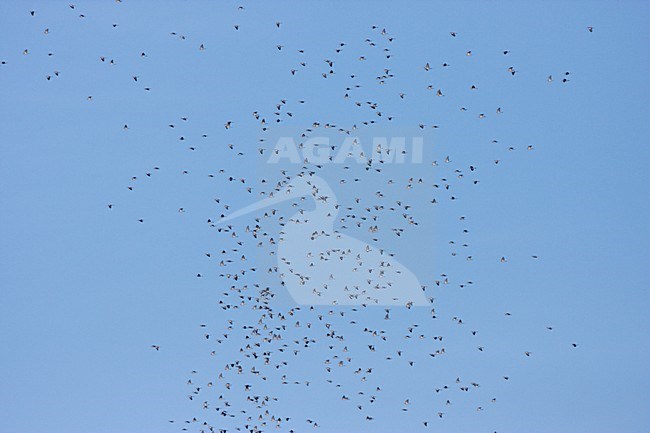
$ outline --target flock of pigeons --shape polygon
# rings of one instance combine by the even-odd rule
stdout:
[[[439,382],[430,388],[431,401],[421,402],[408,392],[420,379],[427,384],[440,359],[446,355],[449,336],[439,334],[435,321],[447,320],[463,329],[465,319],[436,310],[436,296],[447,287],[469,288],[477,282],[443,273],[418,287],[430,306],[420,308],[406,301],[400,305],[373,305],[372,282],[367,296],[348,306],[341,298],[324,305],[289,305],[279,301],[286,276],[278,266],[263,267],[250,257],[253,250],[273,257],[292,224],[300,224],[299,218],[287,218],[276,206],[221,223],[235,210],[227,202],[249,196],[251,200],[270,198],[300,181],[312,186],[304,196],[292,199],[290,208],[299,216],[318,202],[332,202],[338,214],[334,231],[326,235],[369,233],[368,248],[379,249],[384,244],[400,242],[408,233],[427,224],[427,216],[444,206],[452,210],[464,188],[478,187],[479,163],[456,162],[454,157],[443,155],[437,160],[425,161],[414,176],[409,165],[390,165],[376,158],[359,165],[351,158],[339,164],[314,163],[307,156],[298,163],[268,168],[263,178],[253,179],[255,171],[231,173],[225,168],[208,176],[221,184],[219,197],[214,197],[215,215],[205,225],[214,235],[214,250],[201,253],[218,272],[213,285],[219,289],[215,319],[220,325],[199,324],[206,351],[214,360],[212,372],[192,370],[187,380],[188,398],[198,406],[195,415],[167,421],[183,431],[216,432],[308,431],[327,426],[328,419],[346,416],[346,424],[357,428],[353,431],[371,431],[386,415],[386,407],[395,407],[413,422],[408,431],[425,430],[446,419],[451,405],[477,392],[475,411],[488,411],[498,400],[493,394],[478,393],[482,384],[475,378],[456,377],[452,382]],[[375,89],[397,80],[391,64],[396,37],[380,26],[369,26],[362,52],[348,56],[349,43],[341,42],[316,65],[303,59],[286,65],[291,79],[303,79],[303,86],[318,86],[337,74],[347,74],[339,102],[357,110],[357,116],[344,125],[326,121],[303,122],[298,115],[309,98],[293,100],[281,98],[272,107],[251,107],[249,119],[223,119],[222,138],[213,145],[222,146],[227,158],[252,168],[265,163],[275,150],[272,135],[279,125],[308,125],[295,134],[298,146],[324,131],[344,139],[376,125],[388,126],[400,114],[391,112],[380,98],[365,100],[358,96],[362,87]],[[468,216],[456,215],[461,227],[460,238],[449,240],[450,256],[472,262]],[[319,175],[353,196],[355,190],[376,190],[372,196],[361,194],[343,204],[324,193],[315,180]],[[253,120],[257,126],[258,143],[234,143],[227,134]],[[310,251],[309,263],[317,268],[330,260],[342,260],[347,250]],[[423,61],[418,72],[424,76],[460,66],[441,61]],[[430,84],[420,91],[440,100],[459,90]],[[493,115],[462,105],[448,109],[475,116],[477,123]],[[148,179],[161,168],[155,167],[131,178],[126,188],[133,193],[141,178]],[[477,329],[468,328],[478,354],[489,351]],[[377,89],[377,95],[405,104],[411,95],[404,91],[390,95]],[[278,57],[292,49],[299,57],[308,55],[304,48],[277,43]],[[382,59],[385,66],[367,77],[364,61]],[[182,134],[179,139],[191,153],[199,147],[194,138]],[[172,134],[189,120],[180,113],[177,121],[164,126]],[[445,127],[442,119],[440,124],[413,123],[412,128],[423,131]],[[546,81],[568,84],[572,74],[565,71],[559,79],[549,74]],[[353,409],[343,415],[322,413],[318,406],[335,410],[340,407]],[[277,257],[277,263],[284,263],[287,272],[296,273],[289,257]],[[494,139],[495,151],[520,151],[519,146],[503,146]],[[499,72],[517,80],[518,70],[512,65]],[[497,266],[508,266],[509,258],[499,253],[493,259]],[[98,61],[112,65],[117,61],[98,52]],[[536,355],[532,350],[521,348],[522,361]],[[209,51],[209,44],[204,42],[187,49]],[[281,20],[268,23],[281,33],[285,29]],[[493,116],[507,116],[506,110],[495,105]],[[186,42],[188,36],[172,31],[169,36]],[[353,258],[362,270],[364,257],[362,252]],[[380,278],[383,269],[368,269],[373,278]],[[49,81],[62,75],[57,69],[44,78]],[[73,3],[68,8],[82,18],[86,17]],[[166,350],[157,343],[150,345],[153,353]],[[299,276],[308,288],[310,276],[303,273]],[[448,38],[461,39],[463,34],[451,31]],[[476,84],[466,83],[470,92],[479,92]],[[387,375],[400,383],[384,385]],[[533,145],[525,144],[521,151],[534,152]],[[233,23],[231,32],[241,32],[240,24]],[[499,379],[505,383],[511,379],[505,371]],[[178,213],[191,212],[185,205],[178,207]],[[468,58],[476,53],[458,48]],[[503,157],[494,157],[493,166],[498,166]],[[142,77],[133,73],[132,80],[138,84]],[[136,220],[137,225],[147,223],[145,216]],[[389,265],[394,255],[386,253],[385,260]],[[510,50],[503,50],[498,56],[511,56]],[[238,6],[238,13],[247,14],[246,7]],[[201,135],[202,144],[209,141],[207,134]],[[195,278],[208,278],[203,270]],[[34,18],[39,11],[25,11]],[[111,213],[118,204],[108,203]],[[567,347],[576,348],[577,343],[566,343]],[[129,123],[119,127],[129,131]],[[504,311],[504,321],[512,314]],[[179,175],[191,174],[189,168]],[[338,151],[336,142],[330,150]]]

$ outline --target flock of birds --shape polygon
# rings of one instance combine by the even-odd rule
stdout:
[[[439,383],[430,389],[431,402],[421,402],[409,394],[409,378],[427,376],[446,353],[447,336],[439,334],[435,321],[446,320],[461,328],[468,320],[436,310],[436,296],[447,287],[469,288],[477,283],[469,278],[455,278],[445,272],[416,288],[424,302],[416,306],[407,299],[396,305],[378,302],[373,290],[386,269],[370,269],[361,252],[350,258],[358,269],[368,273],[369,287],[361,297],[346,290],[347,299],[331,298],[319,305],[288,305],[280,301],[288,273],[297,276],[313,298],[327,291],[328,287],[315,287],[308,274],[299,273],[288,255],[277,257],[277,265],[264,266],[251,258],[253,250],[273,258],[292,226],[301,223],[300,219],[314,203],[331,204],[329,217],[335,227],[329,235],[367,233],[369,249],[380,250],[389,266],[394,255],[383,251],[382,243],[396,243],[427,224],[427,217],[444,205],[451,213],[464,188],[480,187],[478,175],[483,164],[459,162],[447,154],[425,162],[414,176],[409,165],[389,165],[384,160],[392,149],[378,149],[377,156],[359,165],[348,159],[340,164],[318,164],[305,157],[299,164],[267,165],[264,178],[254,179],[255,171],[233,173],[227,167],[207,176],[225,186],[214,199],[215,215],[204,223],[214,236],[214,251],[201,252],[218,273],[213,284],[219,288],[215,324],[199,323],[207,354],[215,359],[213,371],[192,371],[187,379],[188,399],[197,404],[197,414],[168,421],[183,431],[216,432],[306,431],[328,425],[327,416],[301,402],[307,394],[311,400],[334,398],[357,414],[345,423],[369,431],[386,416],[378,406],[401,394],[399,409],[424,431],[447,418],[450,406],[478,391],[482,384],[475,378],[456,377],[453,381]],[[356,109],[358,116],[344,125],[325,120],[305,122],[298,115],[309,98],[293,100],[281,98],[272,107],[251,107],[249,119],[224,119],[220,143],[227,158],[248,168],[263,165],[276,150],[272,138],[276,126],[308,124],[295,135],[300,150],[307,139],[325,132],[341,139],[362,133],[375,125],[387,125],[400,115],[379,97],[366,100],[359,96],[362,87],[383,86],[398,80],[391,64],[396,37],[382,26],[369,26],[362,52],[344,56],[351,47],[342,41],[316,65],[304,59],[287,65],[286,73],[294,80],[304,76],[306,86],[317,86],[336,75],[346,74],[345,86],[340,89],[341,103]],[[236,209],[227,202],[243,198],[268,199],[300,184],[304,193],[291,199],[291,219],[274,207],[229,219]],[[469,240],[469,216],[455,215],[461,226],[460,238],[448,240],[449,254],[471,263],[474,259]],[[349,251],[311,249],[305,263],[316,268],[344,260]],[[251,121],[255,123],[259,143],[234,143],[227,135]],[[372,184],[373,194],[360,194],[344,204],[337,200],[321,178],[353,195]],[[125,187],[131,195],[143,179],[153,179],[161,167],[155,166],[141,174],[133,175]],[[453,68],[443,58],[439,62],[423,61],[419,73],[424,76]],[[428,84],[420,92],[442,100],[457,89]],[[371,57],[384,61],[384,67],[367,77],[361,72],[342,72],[358,70]],[[388,374],[408,383],[387,398],[383,382]],[[199,142],[185,134],[177,137],[192,153],[211,139],[203,133]],[[480,393],[474,409],[478,412],[486,411],[498,401],[494,395]],[[465,332],[474,339],[477,354],[489,351],[478,330],[471,327]],[[190,119],[181,114],[164,128],[176,135]],[[448,108],[461,113],[471,113],[481,122],[490,114],[462,105]],[[308,50],[280,42],[274,47],[280,57],[290,49],[305,57]],[[412,95],[404,91],[387,96],[377,90],[377,94],[405,104]],[[289,387],[299,409],[289,410],[281,401],[289,396],[282,388]],[[422,131],[445,127],[443,121],[433,124],[414,122],[413,129]],[[572,73],[565,71],[559,80],[549,73],[547,82],[570,83]],[[497,253],[493,259],[496,266],[508,266],[509,256]],[[509,65],[501,72],[517,80],[520,71]],[[498,140],[492,140],[499,152],[520,150],[517,146],[502,147]],[[98,52],[97,61],[113,65],[118,61]],[[522,360],[536,356],[530,348],[520,349]],[[187,48],[207,52],[210,44],[203,42]],[[62,74],[57,69],[44,77],[47,81],[58,79]],[[86,17],[73,3],[68,6],[81,20]],[[283,22],[273,20],[268,24],[283,33]],[[170,31],[169,36],[186,42],[187,35]],[[495,105],[493,115],[506,116],[504,108]],[[154,353],[166,350],[155,342],[150,347]],[[451,31],[448,38],[461,39],[463,33]],[[144,77],[133,73],[132,81],[139,84]],[[522,145],[524,152],[534,152],[534,145]],[[240,24],[232,23],[232,32],[242,32]],[[477,84],[467,83],[470,92],[478,92]],[[180,205],[178,213],[191,212],[187,205]],[[120,202],[110,203],[106,206],[112,213]],[[511,376],[505,371],[499,380],[508,382]],[[471,50],[460,50],[468,58],[476,54]],[[493,158],[493,166],[499,165],[503,156]],[[498,54],[507,58],[512,54],[507,49]],[[134,223],[145,224],[148,218],[140,217]],[[577,342],[567,342],[566,347],[578,348]],[[247,14],[246,7],[238,6],[238,13]],[[539,260],[538,255],[530,254],[529,260]],[[207,278],[203,270],[195,278]],[[3,67],[11,67],[10,62],[2,60]],[[26,11],[33,18],[39,11]],[[190,175],[189,167],[179,175]],[[130,130],[128,122],[119,127]],[[513,313],[504,312],[505,321]],[[399,276],[392,282],[399,287]],[[22,55],[31,56],[29,48]]]

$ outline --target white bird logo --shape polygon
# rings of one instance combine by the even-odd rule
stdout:
[[[282,283],[297,303],[303,305],[382,305],[423,306],[429,304],[418,279],[413,273],[383,250],[341,233],[334,229],[334,221],[339,211],[336,196],[324,179],[314,175],[299,175],[288,182],[285,187],[272,193],[268,197],[241,209],[221,219],[219,224],[255,211],[287,201],[310,196],[315,200],[316,207],[311,211],[300,210],[291,216],[283,226],[278,244],[277,263]]]

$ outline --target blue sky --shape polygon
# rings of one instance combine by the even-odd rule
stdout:
[[[0,348],[0,432],[178,432],[192,416],[232,430],[243,424],[210,414],[224,394],[236,410],[251,408],[241,387],[252,382],[256,393],[278,397],[272,411],[289,417],[296,432],[315,430],[305,420],[317,420],[321,432],[361,431],[520,432],[646,432],[649,427],[648,291],[648,159],[648,5],[642,2],[493,2],[487,3],[299,2],[232,3],[184,2],[133,2],[91,2],[5,2],[0,5],[0,144]],[[379,242],[430,287],[438,318],[432,321],[429,309],[394,309],[386,323],[383,309],[299,311],[299,321],[318,323],[320,313],[345,337],[353,363],[326,374],[322,361],[333,356],[323,327],[287,329],[285,342],[311,335],[319,341],[299,356],[275,353],[273,360],[286,360],[290,367],[268,372],[268,381],[249,375],[232,378],[233,391],[205,388],[230,361],[252,362],[238,353],[245,335],[242,325],[258,323],[259,311],[222,311],[218,303],[230,282],[219,277],[220,269],[204,253],[233,248],[232,240],[205,224],[256,199],[226,177],[246,178],[249,185],[277,171],[255,155],[261,130],[253,110],[273,121],[277,103],[284,99],[282,124],[270,126],[269,137],[297,134],[317,121],[348,127],[373,118],[379,132],[425,136],[424,163],[387,166],[382,174],[331,164],[320,171],[331,182],[360,176],[362,182],[335,186],[339,204],[350,207],[360,195],[372,205],[377,189],[386,193],[382,203],[407,202],[420,223],[397,238],[388,231],[400,221],[399,215],[381,219],[387,230]],[[430,360],[435,335],[444,335],[445,356]],[[391,337],[379,344],[361,328],[382,329]],[[189,401],[188,378],[204,387],[201,396]],[[378,101],[384,117],[352,102]],[[372,366],[374,371],[363,384],[351,371]],[[482,385],[465,393],[457,389],[456,378]],[[424,178],[426,187],[402,188],[411,176]],[[426,341],[403,339],[414,323]],[[380,86],[375,78],[385,67],[395,75]],[[254,222],[252,215],[232,223],[238,232]],[[366,229],[345,233],[373,244]],[[281,374],[310,385],[279,385]],[[336,73],[322,79],[327,59],[333,60]],[[432,189],[443,179],[449,179],[451,193]],[[255,245],[247,243],[238,252],[256,258]],[[290,299],[279,293],[281,309],[291,308]],[[450,285],[434,286],[443,273],[449,276]],[[220,345],[213,340],[225,332],[230,336]],[[399,350],[405,359],[384,360]],[[442,88],[444,98],[425,87]],[[442,203],[430,206],[434,192]],[[389,177],[399,186],[383,186]],[[443,384],[455,389],[436,393]]]

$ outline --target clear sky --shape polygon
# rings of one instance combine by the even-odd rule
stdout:
[[[253,394],[278,397],[268,411],[292,419],[279,431],[362,432],[647,432],[650,428],[649,263],[649,34],[650,6],[645,2],[223,2],[75,1],[0,2],[0,383],[0,433],[123,433],[200,431],[200,423],[183,423],[195,417],[230,432],[245,424],[243,410],[258,417],[242,386],[253,384]],[[386,166],[380,174],[355,164],[332,164],[317,170],[336,192],[346,235],[390,251],[426,286],[438,318],[426,307],[391,309],[391,320],[384,321],[384,308],[306,308],[285,323],[286,354],[273,347],[272,364],[287,361],[287,367],[272,368],[239,352],[249,334],[242,326],[257,326],[260,315],[249,302],[238,311],[219,308],[232,281],[219,276],[222,248],[235,260],[246,254],[251,268],[261,256],[251,240],[238,247],[230,236],[205,223],[255,202],[260,178],[277,176],[278,167],[258,156],[259,138],[297,137],[316,122],[350,128],[355,124],[368,135],[424,136],[423,163]],[[398,237],[390,228],[404,227],[402,212],[379,211],[381,234],[355,229],[354,213],[372,205],[396,206],[396,200],[411,206],[405,212],[418,221]],[[264,210],[231,223],[240,236]],[[287,312],[293,301],[278,287],[274,307]],[[336,355],[353,361],[328,373],[324,361]],[[317,341],[293,356],[293,340],[309,336]],[[330,323],[346,342],[328,340],[324,322]],[[225,364],[239,360],[246,374],[223,371]],[[273,281],[249,271],[244,282]],[[385,343],[362,329],[385,331]],[[295,210],[287,204],[278,207],[289,217]],[[269,123],[264,133],[254,111]],[[237,416],[219,417],[217,407]],[[444,346],[445,356],[428,356]],[[233,388],[225,389],[222,371]],[[250,375],[253,364],[263,375]],[[196,385],[202,392],[189,400]]]

